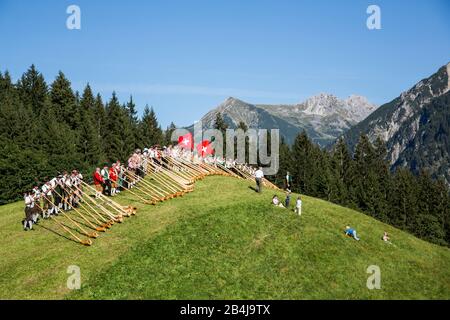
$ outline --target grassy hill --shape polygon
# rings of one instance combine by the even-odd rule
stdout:
[[[318,199],[304,197],[303,215],[299,218],[291,211],[270,206],[270,201],[274,191],[266,189],[261,196],[249,188],[249,182],[225,177],[210,177],[198,182],[194,192],[155,206],[139,204],[131,195],[123,194],[115,199],[124,204],[134,203],[140,208],[137,215],[113,226],[108,232],[101,234],[92,247],[84,247],[55,234],[56,229],[50,221],[43,222],[33,231],[23,232],[20,223],[23,213],[22,202],[0,207],[0,299],[88,299],[95,298],[104,299],[324,299],[450,299],[450,250],[423,241],[362,214]],[[72,291],[66,288],[67,269],[71,264],[81,267],[82,290]],[[369,265],[378,265],[381,270],[381,290],[369,290],[366,286]],[[343,235],[344,225],[350,225],[358,231],[361,241],[357,242]],[[384,230],[391,234],[394,246],[380,241]]]

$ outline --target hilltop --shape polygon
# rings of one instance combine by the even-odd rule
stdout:
[[[138,213],[96,239],[93,247],[83,247],[51,232],[51,223],[46,221],[31,232],[21,231],[22,203],[14,203],[0,207],[0,230],[3,240],[0,246],[0,299],[193,299],[353,299],[450,299],[450,249],[428,243],[358,212],[310,197],[304,197],[303,214],[300,218],[287,210],[270,206],[270,200],[275,191],[266,189],[262,195],[255,194],[248,182],[226,177],[208,177],[196,183],[196,190],[184,196],[153,206],[138,204]],[[68,265],[76,265],[81,268],[82,290],[70,291],[66,286]],[[366,286],[369,265],[378,265],[381,269],[381,290],[369,290]],[[343,228],[348,224],[355,228],[362,240],[358,242],[343,235]],[[137,203],[130,195],[122,193],[116,200],[124,204]],[[385,244],[380,239],[384,230],[391,234],[394,245]]]

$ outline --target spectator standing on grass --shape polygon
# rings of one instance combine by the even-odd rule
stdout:
[[[288,170],[285,177],[285,187],[287,190],[291,189],[292,183],[292,177],[289,172]]]
[[[288,208],[289,208],[290,204],[291,191],[288,188],[286,192],[285,207]]]
[[[296,201],[296,205],[294,211],[294,212],[300,216],[301,216],[302,212],[302,201],[300,196],[299,195]]]
[[[261,193],[262,191],[262,182],[264,177],[264,173],[263,172],[262,167],[258,167],[260,168],[255,172],[255,178],[257,190],[258,193]]]

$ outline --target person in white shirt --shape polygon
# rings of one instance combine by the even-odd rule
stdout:
[[[300,196],[299,196],[296,201],[295,211],[296,215],[297,213],[300,217],[302,213],[302,201]]]
[[[258,193],[261,193],[262,191],[262,181],[264,177],[264,173],[263,172],[262,167],[258,167],[260,168],[255,172],[255,178],[257,190]]]
[[[30,209],[32,222],[33,224],[37,224],[39,220],[40,209],[40,197],[41,195],[38,187],[36,186],[28,196],[28,200],[26,197],[25,201],[28,208]]]
[[[44,219],[49,218],[53,210],[53,204],[52,206],[53,201],[51,183],[52,182],[48,181],[41,187],[42,192],[43,202],[43,217]]]
[[[73,197],[71,192],[72,182],[71,176],[66,173],[64,177],[63,184],[64,192],[63,197],[64,195],[63,200],[64,211],[72,210],[72,205],[71,207]]]
[[[23,227],[25,231],[30,230],[32,229],[33,225],[33,217],[35,210],[34,198],[33,197],[30,192],[26,192],[24,195],[25,207],[25,218],[23,221]]]

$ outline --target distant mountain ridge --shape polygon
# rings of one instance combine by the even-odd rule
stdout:
[[[284,137],[287,143],[292,143],[299,132],[305,130],[312,140],[322,146],[325,146],[335,141],[335,139],[351,127],[361,121],[377,108],[374,104],[370,103],[365,97],[353,95],[345,99],[340,99],[333,95],[323,93],[312,97],[301,103],[292,105],[286,104],[273,105],[267,104],[253,104],[245,102],[236,98],[230,97],[218,106],[201,118],[202,123],[204,128],[213,128],[217,113],[220,113],[230,128],[236,128],[242,120],[249,128],[261,128],[271,129],[276,128],[280,129],[280,135]]]
[[[365,133],[372,142],[379,136],[386,144],[388,152],[388,159],[392,167],[408,167],[416,173],[422,169],[427,169],[433,176],[443,178],[450,184],[450,62],[431,76],[420,81],[410,89],[404,92],[397,98],[379,108],[369,116],[344,134],[345,139],[353,149],[356,144],[360,135]]]

